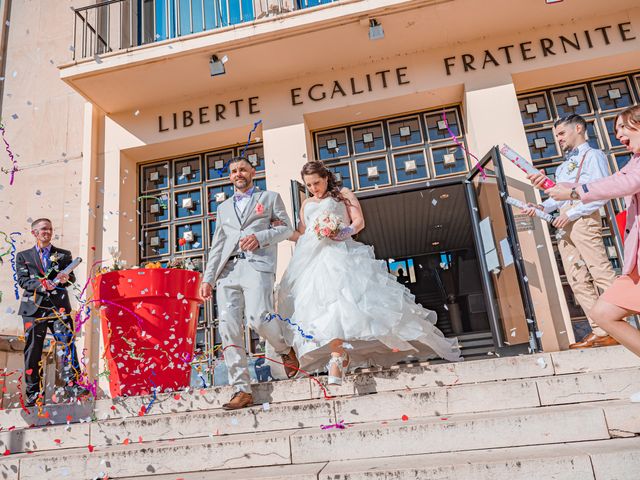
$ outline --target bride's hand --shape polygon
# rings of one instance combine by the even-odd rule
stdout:
[[[344,241],[348,239],[354,234],[354,229],[350,226],[348,226],[343,228],[338,232],[330,236],[329,238],[335,241]]]

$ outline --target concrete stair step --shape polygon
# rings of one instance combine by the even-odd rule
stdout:
[[[454,452],[485,449],[498,449],[530,445],[540,445],[605,440],[613,436],[626,436],[640,434],[640,404],[618,401],[459,415],[437,418],[410,418],[406,421],[368,422],[349,426],[344,430],[311,428],[259,433],[219,435],[212,433],[203,437],[172,440],[156,440],[144,438],[144,443],[136,443],[135,437],[128,445],[96,446],[94,452],[89,452],[87,446],[36,453],[12,455],[0,460],[0,472],[19,468],[20,478],[96,478],[98,473],[114,478],[155,474],[172,474],[197,470],[215,470],[279,465],[333,462],[347,460]]]
[[[180,473],[178,478],[182,480],[228,480],[232,479],[237,480],[318,480],[318,476],[326,466],[328,462],[310,464],[290,465],[236,469],[217,471],[200,471],[196,472]],[[168,475],[157,475],[137,477],[127,477],[119,480],[176,480],[176,474],[170,474]]]
[[[345,396],[431,387],[439,387],[518,379],[529,379],[587,372],[603,372],[640,366],[640,359],[621,346],[500,358],[488,358],[466,362],[433,364],[429,363],[404,365],[349,375],[344,385],[339,387],[325,387],[332,396]],[[42,412],[49,417],[39,417],[34,408],[29,416],[19,408],[0,411],[0,425],[2,429],[54,423],[66,423],[70,414],[73,422],[95,418],[102,420],[132,417],[138,417],[142,405],[149,405],[152,397],[130,397],[117,399],[103,399],[78,405],[47,405]],[[148,416],[185,412],[217,409],[230,398],[233,393],[231,387],[226,386],[170,393],[163,393],[158,395]],[[306,378],[256,384],[253,387],[255,402],[274,404],[323,398],[323,391],[314,380]],[[318,377],[321,383],[326,386],[326,377]]]
[[[419,478],[433,480],[528,480],[532,479],[579,480],[607,480],[636,478],[640,462],[640,438],[598,441],[542,446],[532,446],[463,452],[465,454],[451,453],[382,458],[328,463],[318,475],[318,480],[368,480],[383,479],[406,480]]]
[[[320,480],[413,480],[417,478],[433,480],[528,480],[535,478],[562,480],[606,480],[635,478],[640,467],[640,438],[573,443],[545,446],[529,446],[488,450],[466,451],[463,456],[458,453],[432,454],[296,465],[188,473],[180,474],[181,480],[252,480],[256,479],[271,480],[281,479]],[[130,477],[121,480],[175,480],[175,474],[154,476]]]
[[[339,396],[330,401],[322,400],[265,404],[233,412],[227,412],[217,408],[184,412],[145,416],[48,426],[43,428],[17,428],[10,431],[0,431],[0,448],[14,453],[79,447],[91,443],[96,446],[116,445],[126,441],[135,441],[140,435],[148,441],[152,440],[200,437],[218,433],[229,434],[316,427],[342,420],[348,423],[357,423],[399,419],[405,415],[410,418],[440,417],[453,414],[483,412],[628,398],[630,394],[640,390],[640,367],[600,372],[555,376],[524,380],[498,381],[474,384],[456,384],[448,386],[385,392],[372,395]]]
[[[477,414],[454,415],[437,419],[410,419],[403,421],[359,424],[344,430],[310,431],[299,431],[291,435],[292,463],[302,463],[371,458],[492,448],[502,448],[514,446],[536,445],[606,439],[610,438],[604,410],[600,407],[580,405],[578,406],[548,407]]]
[[[266,404],[235,411],[216,409],[94,421],[90,423],[78,423],[0,432],[0,450],[7,449],[14,453],[79,447],[91,443],[95,446],[116,445],[142,437],[147,441],[199,437],[215,434],[229,434],[272,431],[302,428],[315,428],[340,421],[351,423],[397,420],[405,416],[412,418],[442,417],[454,414],[486,412],[627,398],[632,393],[640,390],[640,368],[523,380],[516,380],[386,392],[370,395],[339,397],[332,400],[315,400],[293,403]]]

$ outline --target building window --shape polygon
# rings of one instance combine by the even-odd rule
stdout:
[[[538,168],[543,168],[550,178],[555,179],[555,171],[563,160],[562,153],[553,136],[553,122],[558,118],[571,114],[580,114],[587,122],[588,143],[594,148],[603,150],[608,157],[610,170],[615,173],[626,164],[632,156],[615,138],[614,120],[617,113],[630,106],[637,104],[640,92],[640,73],[635,73],[543,90],[519,94],[518,99],[521,115],[528,141],[531,158]],[[607,216],[603,208],[601,212],[603,229],[603,238],[613,267],[618,270],[621,268],[619,253],[616,249],[611,226],[615,220]],[[584,313],[576,303],[572,306],[573,296],[566,280],[557,249],[555,235],[552,235],[552,241],[569,301],[572,320],[577,323],[585,319]],[[617,200],[612,202],[615,210],[619,211],[624,208],[624,202]]]
[[[465,133],[461,120],[459,107],[449,107],[444,110],[440,109],[393,117],[375,122],[369,122],[314,132],[316,158],[324,162],[335,174],[342,185],[353,190],[363,190],[386,187],[429,179],[465,174],[469,171],[469,160],[465,152],[457,145],[452,137],[452,132],[464,145]]]
[[[228,164],[231,159],[241,154],[244,145],[213,150],[172,159],[167,159],[146,163],[139,166],[139,243],[138,264],[150,261],[159,262],[165,267],[172,257],[189,259],[199,271],[203,271],[215,229],[217,208],[220,203],[234,194],[234,188],[229,179]],[[212,308],[201,308],[197,334],[198,348],[205,352],[212,352],[216,345],[215,340],[218,336],[215,328],[216,306]],[[265,169],[263,145],[255,142],[243,153],[258,171],[254,182],[258,188],[266,189]],[[252,333],[248,345],[255,345],[257,337]],[[205,378],[209,372],[201,372]],[[202,384],[196,375],[197,383]]]

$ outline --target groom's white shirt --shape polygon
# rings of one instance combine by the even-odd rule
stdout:
[[[218,206],[215,231],[204,276],[203,281],[213,285],[222,271],[229,258],[239,250],[238,245],[240,239],[249,235],[254,234],[259,243],[259,248],[251,252],[245,252],[249,264],[257,271],[275,273],[277,258],[277,243],[290,237],[293,232],[290,220],[286,212],[283,201],[278,193],[269,191],[261,191],[256,186],[250,199],[246,199],[246,204],[243,209],[236,205],[232,196]],[[276,220],[280,220],[284,225],[272,227],[271,223]]]

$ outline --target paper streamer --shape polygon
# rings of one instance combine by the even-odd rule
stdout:
[[[321,429],[324,430],[333,429],[331,428],[341,429],[345,429],[346,427],[345,423],[344,425],[344,420],[340,420],[338,423],[326,425],[321,425]]]
[[[17,276],[16,261],[16,248],[15,241],[13,238],[14,235],[21,235],[21,232],[12,232],[9,236],[11,240],[11,264],[13,272],[14,289],[15,299],[18,300],[20,299],[18,280]]]
[[[446,112],[443,111],[442,117],[446,128],[451,137],[456,144],[465,152],[476,161],[476,165],[480,171],[483,179],[486,179],[486,174],[483,168],[479,159],[472,153],[467,150],[463,144],[459,141],[457,137],[451,129],[447,121],[446,116]]]
[[[313,340],[313,336],[306,334],[303,330],[297,323],[293,322],[288,318],[284,318],[280,315],[276,313],[272,314],[267,314],[264,321],[269,322],[276,318],[281,321],[285,322],[296,328],[303,338],[309,340]]]
[[[14,155],[11,150],[10,146],[5,137],[5,130],[4,125],[0,122],[0,129],[3,141],[5,145],[5,148],[9,157],[12,162],[12,166],[11,170],[1,169],[5,173],[10,173],[10,185],[13,185],[14,181],[15,172],[18,171],[17,161],[15,159]]]
[[[247,142],[240,154],[240,157],[243,158],[246,151],[250,145],[253,133],[255,133],[255,132],[258,127],[262,122],[262,120],[261,119],[254,123],[253,127],[249,133],[248,136]]]
[[[144,199],[152,199],[156,200],[159,205],[164,209],[166,210],[168,207],[168,202],[167,204],[168,198],[164,195],[156,195],[158,196],[150,195],[143,195],[138,197],[138,201],[140,201]]]
[[[2,253],[0,253],[0,263],[1,265],[3,261],[2,258],[3,257],[10,254],[12,249],[12,241],[8,235],[4,232],[0,231],[0,235],[4,236],[5,241],[8,245],[6,251]]]
[[[151,377],[149,379],[153,387],[152,392],[153,390],[153,394],[152,398],[149,403],[145,408],[144,413],[148,414],[153,405],[157,399],[157,387],[155,383]],[[150,375],[155,376],[155,372],[152,371]]]
[[[24,397],[22,391],[22,386],[23,370],[14,370],[7,373],[5,368],[4,371],[0,373],[0,377],[7,378],[15,374],[19,374],[17,382],[17,387],[19,399],[20,407],[28,414],[32,413],[27,408],[24,401]]]
[[[254,123],[253,128],[249,131],[247,142],[241,151],[240,155],[237,157],[233,157],[223,164],[223,165],[220,169],[214,168],[217,173],[221,175],[226,169],[231,162],[236,160],[240,158],[244,158],[244,154],[245,154],[250,145],[253,133],[257,130],[258,126],[262,123],[261,119]]]

